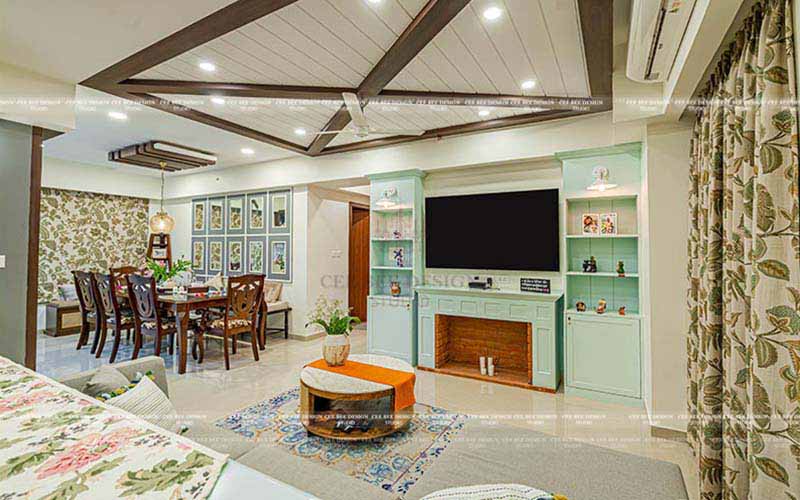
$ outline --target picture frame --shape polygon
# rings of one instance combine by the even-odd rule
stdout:
[[[207,208],[208,212],[208,222],[207,226],[209,235],[221,235],[225,234],[225,200],[224,196],[219,198],[213,198],[209,199]]]
[[[248,274],[262,274],[266,275],[265,267],[266,261],[266,238],[262,236],[252,236],[246,238],[247,262],[245,269]]]
[[[254,194],[248,194],[246,199],[247,235],[260,234],[266,234],[267,230],[267,197],[266,193],[258,193]]]
[[[207,239],[207,273],[210,275],[214,275],[218,273],[224,273],[226,271],[225,262],[225,239],[221,237],[215,237]]]
[[[600,214],[600,235],[616,235],[618,230],[617,225],[617,212],[606,213]]]
[[[207,199],[197,199],[192,201],[192,235],[205,235],[207,230]]]
[[[204,275],[206,272],[206,261],[207,257],[206,255],[207,245],[206,238],[202,237],[196,237],[191,240],[192,247],[191,250],[191,263],[192,271],[197,275]]]
[[[288,235],[280,235],[278,236],[269,236],[268,241],[268,252],[267,273],[268,279],[272,280],[287,281],[291,281],[291,241]]]
[[[245,256],[244,237],[228,237],[226,240],[226,275],[231,276],[236,276],[244,274],[245,266]]]
[[[238,195],[234,196],[228,196],[226,200],[226,234],[244,234],[245,230],[245,199],[244,195]]]
[[[153,259],[167,259],[167,248],[160,248],[154,247],[151,252],[151,254],[150,258]]]
[[[584,213],[581,218],[582,234],[585,235],[595,236],[599,234],[599,214],[595,213]]]
[[[291,225],[291,190],[284,190],[282,191],[273,191],[269,193],[269,234],[289,234]]]

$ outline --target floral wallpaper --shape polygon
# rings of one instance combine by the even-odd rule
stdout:
[[[58,299],[58,285],[72,283],[71,271],[75,269],[106,271],[111,267],[126,265],[144,265],[148,235],[148,200],[144,199],[67,190],[43,188],[41,202],[39,276],[38,294],[40,303]]]

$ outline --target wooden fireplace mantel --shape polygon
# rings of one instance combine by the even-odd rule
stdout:
[[[432,286],[420,286],[415,288],[418,294],[418,368],[431,371],[555,393],[561,381],[563,365],[563,337],[562,333],[563,295],[559,293],[539,294],[511,291],[481,290]],[[496,376],[492,377],[480,375],[478,359],[482,354],[499,358]]]

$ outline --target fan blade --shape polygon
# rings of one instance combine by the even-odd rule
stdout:
[[[370,129],[370,134],[385,135],[395,135],[418,136],[422,135],[427,131],[420,129]]]
[[[367,121],[362,109],[359,99],[356,94],[350,93],[343,93],[342,96],[348,111],[355,126],[359,128],[369,127]]]
[[[358,134],[358,131],[346,129],[344,130],[322,131],[316,133],[316,135],[326,135],[347,134]]]

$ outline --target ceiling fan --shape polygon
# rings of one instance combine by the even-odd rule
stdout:
[[[372,135],[397,135],[418,136],[424,134],[426,130],[418,129],[387,129],[374,127],[370,126],[362,109],[359,99],[355,93],[342,93],[343,99],[351,118],[354,128],[350,129],[322,131],[315,135],[350,134],[363,138]]]

